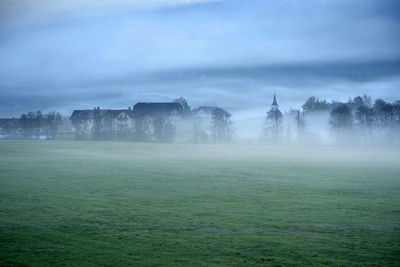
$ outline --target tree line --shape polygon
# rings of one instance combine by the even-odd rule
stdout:
[[[296,140],[300,142],[308,138],[307,133],[311,132],[309,125],[318,118],[314,114],[327,114],[327,126],[333,141],[339,143],[351,141],[367,143],[376,142],[384,142],[396,144],[400,144],[400,101],[398,100],[392,103],[379,99],[372,101],[370,96],[364,95],[351,98],[346,102],[320,100],[314,96],[308,98],[302,106],[302,110],[298,109],[291,109],[286,114],[282,114],[280,110],[273,107],[267,112],[263,129],[264,138],[267,142],[276,143],[280,143],[285,142],[285,137],[291,134],[284,131],[285,125],[288,132],[293,128],[297,131]],[[289,122],[291,118],[294,121],[293,126],[289,123],[284,124],[284,116]]]
[[[379,141],[385,141],[398,143],[400,135],[400,101],[396,101],[393,103],[388,103],[381,99],[376,100],[372,106],[369,102],[363,101],[362,97],[357,97],[345,104],[341,104],[337,106],[330,112],[329,123],[331,130],[338,142],[345,139],[347,135],[357,135],[366,142]]]
[[[64,138],[72,138],[88,140],[128,140],[144,142],[173,142],[183,135],[187,137],[184,142],[205,143],[226,143],[231,141],[234,131],[234,125],[231,119],[232,115],[224,109],[217,107],[204,107],[211,108],[211,112],[207,113],[208,119],[204,126],[204,118],[196,116],[187,104],[186,100],[179,99],[187,111],[187,115],[177,120],[166,116],[155,116],[150,118],[139,114],[132,116],[134,124],[129,124],[127,117],[117,117],[117,124],[113,126],[112,117],[105,116],[99,108],[94,108],[91,122],[84,118],[71,121],[57,112],[49,112],[44,114],[40,111],[24,113],[19,118],[11,119],[0,119],[1,127],[0,135],[4,138],[47,139],[56,139],[63,134]],[[264,141],[270,143],[316,142],[318,133],[313,127],[318,120],[322,120],[331,141],[338,143],[348,142],[371,143],[377,142],[381,143],[400,144],[400,101],[389,102],[379,99],[372,101],[370,96],[364,95],[351,98],[346,102],[322,100],[314,96],[309,97],[301,107],[301,109],[291,109],[283,114],[275,104],[267,113],[264,121],[262,135]]]
[[[58,112],[49,112],[46,114],[44,114],[40,111],[24,113],[18,118],[7,119],[3,122],[2,129],[2,134],[8,138],[31,139],[36,139],[37,140],[44,136],[47,139],[55,139],[57,134],[60,127],[66,124],[68,125],[68,119],[64,117]]]

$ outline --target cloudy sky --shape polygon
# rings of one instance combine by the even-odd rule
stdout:
[[[184,96],[192,107],[203,105],[219,105],[232,112],[236,121],[263,116],[271,102],[274,89],[283,110],[300,106],[311,95],[330,100],[346,100],[350,97],[366,93],[374,98],[381,97],[388,101],[400,99],[400,0],[309,0],[305,1],[285,0],[233,0],[229,1],[195,0],[130,0],[125,1],[89,0],[0,0],[0,117],[13,116],[32,110],[58,110],[67,115],[74,109],[91,108],[96,105],[105,108],[125,108],[139,101],[167,101]]]

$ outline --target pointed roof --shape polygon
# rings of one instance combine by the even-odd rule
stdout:
[[[274,92],[273,103],[272,101],[272,106],[278,106],[275,93]]]
[[[121,112],[125,112],[126,114],[132,118],[134,118],[134,111],[129,109],[114,110],[106,109],[99,109],[100,113],[100,115],[104,118],[108,116],[112,118],[114,118],[118,116]],[[78,119],[85,120],[93,119],[95,116],[94,108],[89,110],[74,110],[70,118],[72,120]]]
[[[170,115],[172,111],[176,110],[178,113],[182,114],[183,110],[182,106],[180,103],[174,102],[138,102],[140,103],[135,104],[133,108],[133,110],[143,115],[151,115],[149,116],[158,115],[165,115],[169,116]]]

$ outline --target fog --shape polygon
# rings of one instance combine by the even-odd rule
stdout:
[[[348,99],[366,94],[374,100],[379,99],[392,103],[399,99],[400,77],[400,53],[398,47],[400,39],[400,4],[396,0],[308,1],[257,1],[172,0],[144,1],[140,0],[120,1],[48,1],[5,0],[0,2],[0,118],[20,117],[22,113],[40,110],[44,113],[56,111],[69,118],[73,110],[99,108],[106,109],[125,109],[139,102],[168,102],[183,96],[193,110],[202,106],[217,106],[229,112],[234,126],[233,140],[240,142],[259,142],[263,133],[263,126],[275,91],[280,111],[284,114],[293,109],[300,109],[310,95],[324,100],[347,103]],[[332,135],[329,124],[329,113],[308,115],[305,119],[309,139],[316,143],[332,143]],[[283,132],[291,132],[284,138],[288,144],[296,141],[296,133],[294,119],[283,116]]]

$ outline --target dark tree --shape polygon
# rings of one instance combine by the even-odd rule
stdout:
[[[95,140],[99,140],[103,139],[103,125],[101,112],[99,107],[95,108],[94,107],[93,118],[93,124],[92,131],[93,137]]]
[[[305,124],[304,114],[297,110],[295,118],[296,122],[297,132],[299,138],[303,138],[305,133],[305,129],[306,123]]]
[[[187,102],[186,99],[185,99],[182,97],[179,98],[174,100],[174,102],[178,102],[177,103],[181,104],[182,108],[185,114],[186,113],[190,112],[190,107]]]
[[[49,112],[47,115],[47,128],[49,129],[48,133],[48,137],[50,137],[54,140],[56,137],[57,132],[59,127],[62,123],[63,118],[62,117],[60,114],[61,113]]]
[[[351,111],[351,109],[345,104],[341,104],[333,109],[330,114],[330,118],[329,123],[332,130],[337,136],[348,133],[351,130],[353,122],[353,117]]]
[[[363,97],[359,96],[357,96],[352,99],[350,98],[347,104],[348,104],[349,107],[354,110],[357,110],[358,107],[365,106],[365,105]]]
[[[314,96],[310,96],[302,106],[303,110],[305,113],[317,111],[325,111],[329,110],[329,106],[326,100],[320,100]]]
[[[198,116],[193,116],[193,121],[192,119],[193,125],[193,141],[196,143],[200,143],[201,141],[200,136],[201,136],[200,132],[201,133],[200,127],[204,119]]]
[[[373,135],[373,126],[375,119],[374,114],[374,110],[365,105],[362,105],[357,108],[355,115],[356,122],[358,130],[359,131],[361,136],[363,136],[369,141],[372,139]]]
[[[153,122],[154,132],[153,134],[155,139],[158,141],[162,142],[164,139],[164,132],[163,134],[164,129],[165,121],[163,117],[162,116],[158,116],[156,117],[155,117]]]
[[[279,142],[282,136],[282,114],[280,110],[278,109],[270,109],[272,110],[268,111],[264,125],[264,136],[267,141],[271,141],[275,143]]]
[[[376,120],[376,122],[377,126],[381,133],[382,133],[387,129],[389,129],[393,127],[393,108],[392,104],[388,103],[381,99],[377,99],[374,104],[374,113]]]
[[[373,125],[374,121],[374,110],[364,105],[358,107],[355,115],[357,123],[358,124],[360,128],[371,129]]]
[[[316,101],[316,97],[315,96],[311,96],[311,98],[310,96],[302,106],[304,112],[308,112],[313,110],[315,106]]]
[[[35,130],[36,124],[36,115],[34,112],[30,112],[27,114],[22,114],[20,118],[20,122],[22,133],[23,131],[23,136],[25,139],[29,139],[33,137],[33,135],[36,139],[36,134]]]
[[[212,135],[215,143],[226,142],[230,141],[232,136],[233,130],[233,125],[231,119],[230,121],[231,115],[231,114],[221,108],[215,108],[212,112]]]
[[[356,96],[358,97],[354,97],[353,102],[357,107],[363,106],[365,105],[362,97],[360,96]]]
[[[363,96],[363,101],[364,105],[370,108],[371,106],[371,97],[365,94]]]
[[[20,121],[17,119],[11,118],[8,122],[3,125],[2,130],[3,131],[2,134],[6,134],[8,138],[17,138],[18,136],[18,130],[20,127]]]
[[[42,113],[40,110],[36,112],[36,114],[35,118],[33,122],[34,123],[35,135],[36,140],[39,140],[41,132],[41,130],[44,125],[43,116],[42,117]]]
[[[400,100],[398,100],[393,103],[393,120],[396,126],[399,127],[400,127]]]
[[[157,116],[153,121],[154,132],[153,135],[156,141],[161,142],[173,142],[176,134],[176,127],[171,121],[167,120],[166,120],[161,116]]]
[[[29,122],[28,117],[27,115],[23,113],[20,118],[19,121],[20,126],[22,131],[23,137],[23,138],[27,139],[29,136],[29,131],[28,133],[29,126]]]
[[[164,126],[163,133],[163,140],[164,142],[168,142],[170,143],[174,141],[176,133],[176,126],[172,123],[168,121],[167,121]]]
[[[400,142],[400,101],[398,100],[393,103],[393,118],[394,130],[393,128],[394,136],[395,140],[398,145]]]

